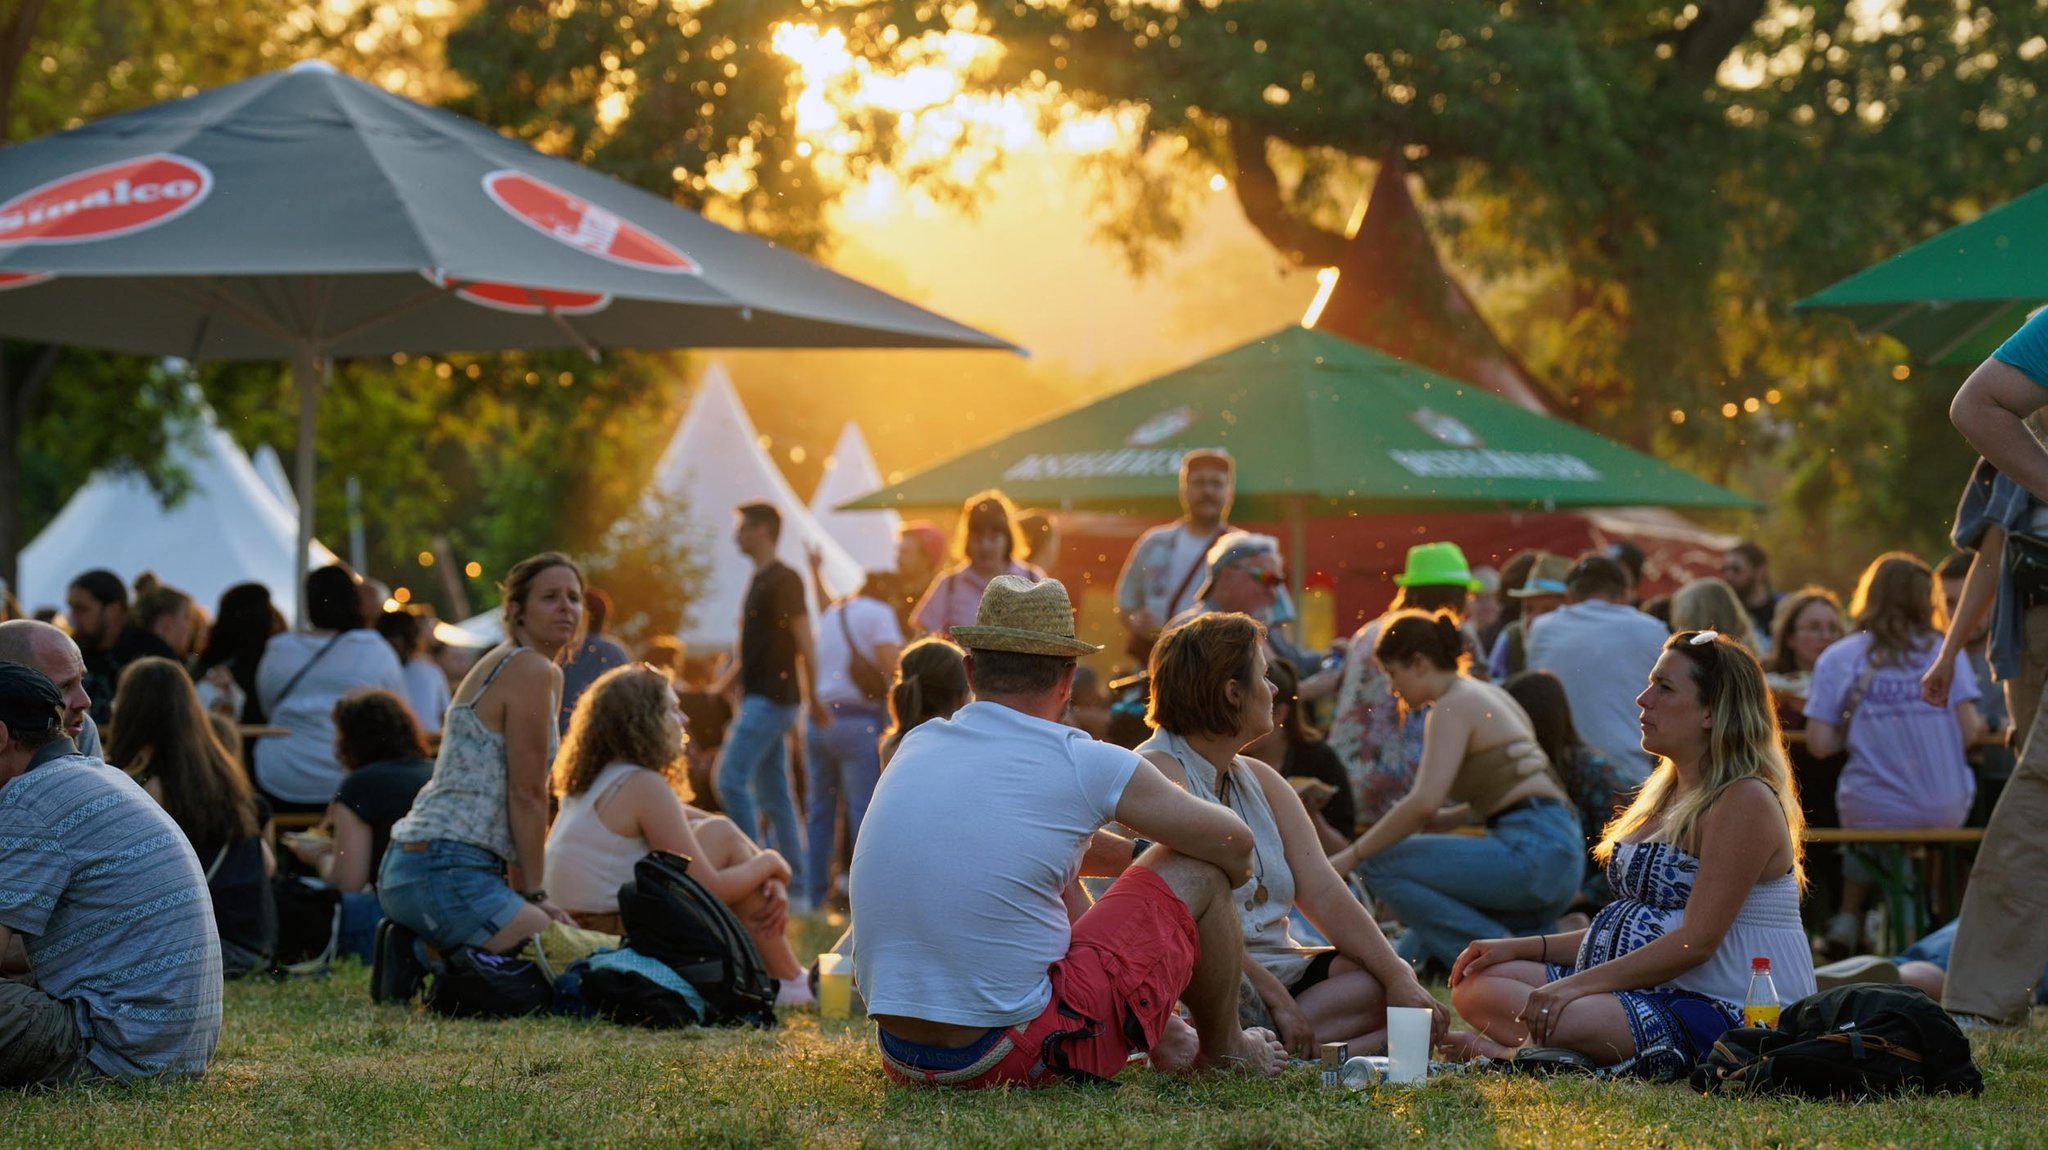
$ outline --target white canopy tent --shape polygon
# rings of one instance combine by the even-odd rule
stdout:
[[[745,590],[753,574],[751,562],[731,543],[734,506],[759,499],[773,504],[783,516],[778,559],[800,573],[807,573],[806,549],[816,549],[822,555],[822,580],[833,597],[852,594],[863,580],[863,569],[810,513],[760,443],[758,432],[738,398],[723,365],[714,361],[706,370],[686,414],[654,470],[649,495],[682,496],[689,505],[692,536],[703,544],[707,579],[678,637],[704,654],[735,643]]]
[[[294,551],[297,527],[295,514],[279,503],[242,449],[217,424],[211,411],[203,408],[196,424],[172,429],[167,459],[188,477],[191,486],[174,505],[167,505],[138,473],[103,470],[95,473],[19,556],[19,598],[25,609],[62,605],[70,581],[87,570],[106,567],[130,583],[147,569],[165,584],[186,592],[211,613],[223,591],[240,582],[258,582],[269,588],[274,606],[290,621],[296,608]],[[335,556],[316,541],[309,547],[309,569],[336,562]]]
[[[259,444],[252,457],[252,463],[259,477],[286,510],[296,518],[299,512],[299,504],[278,453],[269,443]]]
[[[893,571],[897,566],[896,534],[903,520],[894,509],[839,511],[836,507],[883,487],[883,480],[857,422],[847,422],[831,455],[827,458],[824,474],[810,501],[810,513],[865,571]]]

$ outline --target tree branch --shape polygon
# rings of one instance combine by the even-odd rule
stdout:
[[[1698,0],[1698,15],[1677,35],[1674,59],[1675,69],[1668,79],[1670,83],[1703,84],[1713,79],[1722,63],[1750,31],[1767,8],[1767,0]]]
[[[45,0],[17,0],[0,24],[0,143],[4,143],[10,135],[9,126],[16,88],[20,81],[22,62],[30,46]]]
[[[1236,177],[1232,186],[1246,218],[1276,250],[1300,266],[1329,266],[1340,262],[1345,242],[1343,235],[1321,229],[1290,214],[1265,148],[1270,136],[1234,119],[1229,126],[1229,137],[1235,160]]]

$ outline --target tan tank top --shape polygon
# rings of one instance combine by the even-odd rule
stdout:
[[[1547,773],[1556,779],[1546,755],[1533,739],[1518,738],[1483,750],[1468,751],[1449,790],[1449,801],[1469,803],[1475,815],[1488,819],[1500,809],[1506,797],[1530,778]]]

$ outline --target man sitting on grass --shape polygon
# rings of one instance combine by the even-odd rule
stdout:
[[[977,701],[907,733],[881,779],[857,840],[851,871],[857,981],[880,1031],[884,1068],[899,1083],[970,1087],[1112,1077],[1135,1051],[1150,1051],[1155,1067],[1277,1073],[1286,1060],[1271,1031],[1238,1029],[1241,928],[1229,893],[1251,873],[1251,832],[1229,809],[1193,798],[1135,754],[1062,724],[1080,656],[1099,649],[1075,639],[1071,603],[1063,585],[998,575],[987,587],[974,627],[956,627]],[[1112,819],[1158,842],[1146,851],[1096,833]],[[1078,877],[1123,871],[1101,900],[1088,908]],[[1184,999],[1195,1021],[1192,1031],[1174,1011]]]
[[[21,664],[0,662],[0,973],[0,1047],[0,1087],[53,1086],[93,1078],[135,1079],[201,1073],[217,1045],[222,1009],[222,960],[205,877],[184,833],[157,802],[119,770],[80,754],[64,731],[65,698],[45,675]]]

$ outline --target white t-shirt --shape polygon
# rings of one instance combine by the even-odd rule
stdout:
[[[407,686],[404,697],[413,711],[422,731],[428,734],[438,733],[442,727],[446,711],[452,700],[451,691],[445,674],[437,662],[428,657],[422,656],[406,662],[401,669]]]
[[[290,802],[323,804],[332,800],[343,776],[334,754],[335,733],[331,712],[337,700],[362,688],[381,688],[407,699],[407,684],[394,648],[373,630],[365,628],[334,635],[285,632],[270,637],[258,666],[255,685],[269,723],[290,729],[289,736],[263,738],[256,746],[256,781],[270,795]],[[279,696],[297,675],[297,681],[280,703]],[[318,656],[302,677],[298,672]]]
[[[1194,606],[1203,581],[1198,571],[1191,580],[1187,576],[1201,561],[1216,536],[1210,533],[1194,534],[1184,527],[1173,534],[1173,545],[1166,571],[1167,580],[1162,593],[1162,606],[1156,611],[1162,620],[1170,620],[1178,613]],[[1184,581],[1186,586],[1177,599],[1165,599],[1183,586]]]
[[[846,637],[850,631],[862,656],[879,671],[886,683],[893,668],[880,666],[874,655],[880,645],[902,646],[903,635],[894,611],[885,603],[863,596],[830,607],[822,615],[817,631],[816,648],[818,660],[817,696],[822,702],[882,707],[882,700],[865,700],[852,678],[851,663]]]
[[[908,733],[881,779],[858,835],[851,868],[850,895],[857,937],[856,978],[871,1014],[896,1015],[961,1026],[1002,1027],[1036,1018],[1051,1001],[1050,965],[1065,956],[1072,936],[1061,893],[1075,880],[1092,834],[1113,819],[1124,789],[1141,761],[1135,752],[1092,740],[1085,733],[990,702],[974,702],[947,720],[930,720]]]

